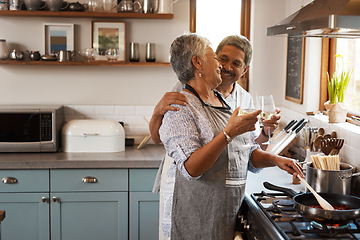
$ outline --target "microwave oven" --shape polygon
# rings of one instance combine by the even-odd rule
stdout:
[[[0,152],[57,152],[59,149],[61,130],[64,120],[63,106],[43,105],[39,106],[21,105],[0,105]]]

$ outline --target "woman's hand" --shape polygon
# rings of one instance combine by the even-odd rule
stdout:
[[[304,177],[304,175],[301,167],[296,161],[296,160],[285,157],[280,156],[267,152],[264,151],[260,149],[256,149],[252,152],[251,157],[251,161],[255,168],[261,168],[277,166],[281,169],[293,175],[294,174],[298,174],[302,177]]]
[[[292,175],[297,174],[304,178],[305,177],[302,170],[301,166],[296,162],[296,160],[285,157],[277,156],[274,161],[275,164],[281,169],[288,172],[288,173]]]
[[[261,112],[261,110],[258,110],[254,112],[244,115],[238,116],[239,108],[239,106],[233,113],[230,118],[224,130],[231,138],[232,139],[237,136],[246,132],[253,131],[255,130],[255,125],[258,120],[258,116]]]

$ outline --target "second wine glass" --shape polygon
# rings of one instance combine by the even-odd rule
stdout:
[[[272,95],[268,95],[266,96],[259,96],[258,99],[258,103],[262,111],[262,112],[260,115],[260,116],[262,123],[266,120],[269,120],[273,114],[275,114],[276,109],[275,106],[274,100]],[[271,139],[270,128],[268,128],[268,130],[267,134],[269,138],[267,142],[262,143],[263,145],[267,145],[272,143]]]

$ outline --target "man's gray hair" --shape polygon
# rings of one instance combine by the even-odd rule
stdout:
[[[175,39],[171,45],[170,50],[170,63],[180,82],[184,84],[195,77],[194,67],[192,61],[192,56],[197,56],[202,59],[205,57],[206,49],[210,44],[209,40],[203,37],[193,33],[188,33],[180,36]]]
[[[252,46],[248,39],[246,37],[239,35],[231,35],[229,36],[224,38],[219,44],[216,50],[216,54],[218,54],[222,49],[225,45],[228,45],[236,47],[242,50],[245,54],[245,67],[249,66],[252,56]]]

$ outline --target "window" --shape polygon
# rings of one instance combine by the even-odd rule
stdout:
[[[343,39],[339,38],[337,40],[335,53],[336,55],[340,54],[343,58],[345,63],[348,63],[353,70],[353,71],[345,99],[344,101],[348,104],[349,108],[348,112],[356,115],[360,115],[360,39]]]
[[[220,1],[198,0],[190,0],[190,31],[199,33],[201,35],[209,39],[212,44],[214,51],[223,38],[229,35],[240,34],[250,39],[250,8],[251,0],[224,0]],[[245,77],[239,83],[244,89],[248,90],[248,72]]]
[[[324,102],[328,101],[327,84],[327,73],[328,71],[331,77],[336,65],[336,55],[341,55],[345,63],[349,63],[352,68],[354,69],[348,89],[345,98],[345,103],[349,104],[347,110],[349,116],[360,116],[360,39],[356,39],[338,38],[328,39],[324,38],[322,45],[322,63],[320,91],[320,104],[319,109],[324,111]]]
[[[222,39],[226,36],[236,34],[240,34],[240,27],[241,1],[237,0],[222,0],[221,2],[217,1],[201,0],[196,0],[196,32],[201,35],[209,39],[215,49]]]

